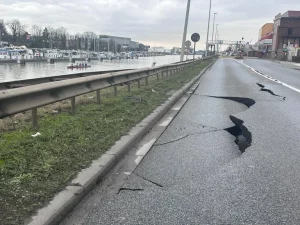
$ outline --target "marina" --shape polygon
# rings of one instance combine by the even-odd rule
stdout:
[[[164,56],[143,57],[135,58],[127,58],[114,59],[110,60],[106,59],[102,60],[100,59],[88,61],[89,68],[78,68],[68,69],[67,67],[73,64],[68,60],[57,61],[53,65],[46,60],[38,62],[31,62],[24,65],[15,63],[0,63],[0,83],[5,82],[11,81],[31,79],[56,76],[61,75],[73,74],[85,72],[104,71],[113,70],[134,69],[151,67],[154,62],[156,66],[177,62],[181,59],[179,55],[168,55]],[[75,65],[78,63],[86,63],[85,59],[84,61],[76,61]]]

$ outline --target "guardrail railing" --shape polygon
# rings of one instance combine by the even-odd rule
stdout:
[[[0,91],[0,119],[9,116],[22,112],[30,110],[32,111],[32,123],[35,128],[38,128],[37,108],[67,99],[71,100],[72,113],[75,113],[75,97],[95,91],[97,102],[99,105],[101,101],[100,96],[100,90],[109,87],[114,87],[114,95],[117,95],[117,86],[125,83],[128,87],[128,91],[130,92],[131,82],[137,81],[139,88],[141,79],[145,79],[147,86],[148,84],[148,77],[156,75],[159,81],[159,75],[164,76],[164,75],[169,76],[197,62],[213,58],[214,57],[207,57],[193,61],[183,62],[176,64],[172,64],[155,67],[110,73],[106,74],[101,74],[71,79],[45,83],[23,87],[5,90]]]
[[[124,69],[120,70],[111,70],[103,71],[87,72],[83,72],[71,74],[59,75],[47,77],[36,78],[23,80],[7,81],[0,83],[0,91],[15,88],[25,87],[26,86],[40,84],[44,83],[57,81],[76,78],[89,76],[93,75],[97,75],[116,72],[132,70],[133,69]]]

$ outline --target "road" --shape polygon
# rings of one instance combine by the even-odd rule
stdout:
[[[227,224],[235,225],[248,224],[300,224],[300,136],[300,95],[297,91],[265,78],[242,64],[231,59],[219,59],[203,77],[198,87],[168,127],[156,141],[152,148],[135,170],[126,177],[122,176],[129,161],[123,162],[111,172],[104,182],[89,195],[61,225],[128,224]],[[300,88],[300,71],[289,69],[268,61],[255,59],[246,59],[242,62],[296,88]]]

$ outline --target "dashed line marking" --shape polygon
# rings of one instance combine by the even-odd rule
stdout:
[[[257,74],[276,83],[280,84],[286,87],[299,93],[300,93],[300,90],[292,86],[278,80],[268,75],[262,73],[254,69],[253,67],[249,66],[242,61],[244,60],[240,61],[233,59],[235,61],[241,64],[250,69]]]

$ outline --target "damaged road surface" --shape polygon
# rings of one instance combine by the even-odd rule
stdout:
[[[153,142],[152,148],[137,167],[128,172],[127,163],[119,164],[96,189],[92,191],[65,221],[61,225],[130,224],[227,224],[235,225],[248,224],[300,224],[300,125],[300,94],[280,84],[267,79],[231,59],[219,59],[203,77],[198,87],[161,136],[153,139],[154,133],[161,129],[159,126],[149,133],[150,137],[144,143]]]

